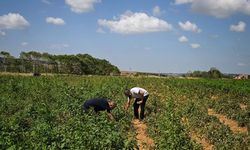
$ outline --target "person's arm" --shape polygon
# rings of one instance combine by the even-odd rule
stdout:
[[[125,107],[125,110],[129,110],[128,109],[130,105],[131,98],[129,97],[128,96],[128,100]]]

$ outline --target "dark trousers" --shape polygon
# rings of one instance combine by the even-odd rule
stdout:
[[[138,113],[139,106],[141,110],[140,113],[140,119],[144,119],[144,110],[146,102],[149,96],[149,95],[146,96],[144,96],[143,101],[141,104],[137,104],[137,101],[138,103],[141,99],[136,98],[136,99],[133,105],[134,107],[134,115],[136,119],[139,119],[139,111]]]

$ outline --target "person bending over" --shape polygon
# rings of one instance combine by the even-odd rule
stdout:
[[[113,120],[114,120],[114,117],[112,113],[111,114],[111,110],[115,108],[116,107],[116,103],[114,101],[104,98],[92,98],[94,99],[90,99],[84,102],[83,106],[83,110],[86,114],[90,108],[93,108],[95,112],[104,111],[106,110],[110,119]]]
[[[128,89],[124,91],[125,96],[129,97],[128,98],[127,103],[125,107],[126,111],[130,105],[131,100],[134,98],[135,98],[135,101],[133,105],[134,109],[134,117],[137,119],[143,120],[144,118],[144,110],[146,102],[149,96],[149,93],[144,89],[139,87],[135,87],[129,90],[130,89]],[[139,119],[139,114],[138,110],[140,106],[141,111],[140,112],[140,117]]]

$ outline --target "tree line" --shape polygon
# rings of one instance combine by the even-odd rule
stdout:
[[[118,67],[112,65],[108,60],[95,58],[88,54],[66,55],[52,55],[48,53],[41,53],[36,51],[22,52],[20,53],[19,58],[16,58],[9,53],[10,52],[2,51],[0,53],[0,71],[9,72],[32,73],[55,73],[66,74],[89,75],[91,74],[96,75],[108,75],[112,74],[115,75],[120,74]]]
[[[209,71],[198,71],[188,72],[186,76],[189,77],[195,77],[210,78],[230,78],[230,76],[225,75],[220,71],[216,68],[215,67],[211,67]]]

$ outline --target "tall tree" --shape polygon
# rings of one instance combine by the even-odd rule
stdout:
[[[0,66],[3,66],[4,70],[4,72],[7,72],[7,67],[12,65],[13,64],[14,56],[10,55],[10,53],[5,51],[1,51],[0,53],[0,57],[4,58],[3,59],[1,62],[2,65]]]
[[[216,68],[215,67],[211,67],[209,71],[208,72],[209,76],[212,78],[221,78],[222,77],[222,73]]]

